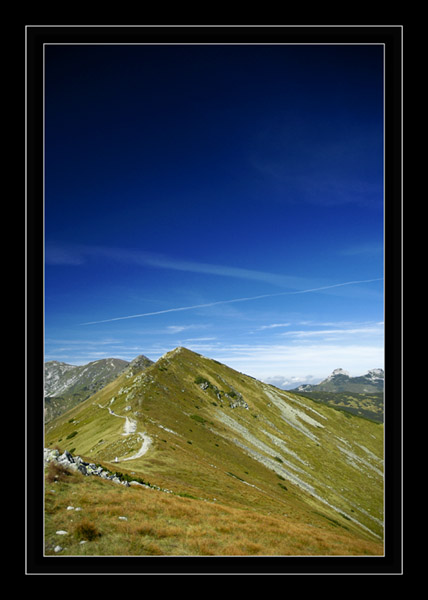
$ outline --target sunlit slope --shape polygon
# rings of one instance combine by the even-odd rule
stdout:
[[[131,473],[172,492],[231,506],[250,508],[267,513],[285,516],[292,521],[340,529],[358,537],[381,541],[383,534],[383,426],[314,402],[308,398],[267,385],[217,362],[183,348],[179,348],[168,353],[142,373],[127,372],[77,407],[47,425],[45,445],[59,447],[127,473]]]

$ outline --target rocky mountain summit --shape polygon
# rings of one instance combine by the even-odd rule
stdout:
[[[45,421],[47,422],[69,410],[101,389],[126,370],[131,377],[154,363],[144,355],[140,355],[130,362],[121,359],[113,358],[102,359],[78,366],[56,361],[45,362],[44,373]]]

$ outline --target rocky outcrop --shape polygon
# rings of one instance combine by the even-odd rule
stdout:
[[[81,473],[86,476],[90,476],[91,475],[100,477],[104,479],[108,479],[116,483],[119,483],[126,486],[130,486],[130,482],[94,463],[89,463],[85,461],[79,456],[74,456],[66,450],[61,454],[57,449],[53,449],[44,448],[44,459],[45,465],[51,462],[54,462],[61,465],[68,470]]]
[[[80,456],[73,456],[70,452],[66,450],[61,454],[59,450],[46,448],[44,450],[44,460],[45,466],[52,462],[56,463],[62,466],[66,469],[72,472],[78,472],[86,476],[97,476],[102,478],[127,487],[133,486],[137,486],[153,490],[161,491],[167,493],[172,493],[172,491],[143,481],[141,478],[137,477],[134,480],[125,474],[110,471],[97,464],[84,461]]]
[[[224,399],[228,400],[230,408],[234,409],[238,407],[249,409],[248,405],[243,398],[241,393],[236,390],[232,387],[221,377],[219,378],[230,388],[230,392],[226,392],[221,390],[215,385],[211,383],[207,380],[199,376],[193,381],[204,391],[212,390],[216,396],[222,403]]]

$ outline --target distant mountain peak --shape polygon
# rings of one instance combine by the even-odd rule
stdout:
[[[333,372],[327,377],[325,381],[329,381],[333,378],[339,376],[343,376],[350,377],[350,373],[341,368],[336,368],[338,369],[333,370]]]
[[[129,364],[126,369],[127,377],[131,377],[141,372],[146,369],[153,364],[153,361],[144,355],[139,355],[132,360]]]
[[[135,358],[129,363],[129,366],[137,366],[143,363],[154,363],[149,358],[144,355],[140,354],[142,355],[139,355]]]
[[[367,373],[366,377],[368,377],[372,379],[384,379],[384,370],[381,368],[376,368],[374,369],[370,369]]]

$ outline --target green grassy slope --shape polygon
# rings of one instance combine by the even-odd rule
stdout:
[[[348,391],[340,392],[331,392],[313,391],[309,392],[303,391],[298,393],[307,398],[326,404],[335,408],[349,412],[358,416],[366,418],[378,422],[383,422],[384,408],[384,400],[382,392],[376,393],[370,393],[362,394]]]
[[[267,385],[217,362],[182,348],[168,353],[143,372],[137,374],[125,373],[83,403],[46,425],[45,446],[65,449],[108,467],[132,474],[172,492],[238,509],[256,510],[262,514],[286,515],[290,522],[303,525],[309,523],[325,529],[338,528],[359,539],[381,542],[383,534],[383,425],[353,416],[295,394]],[[133,458],[141,449],[145,452],[138,458]]]

